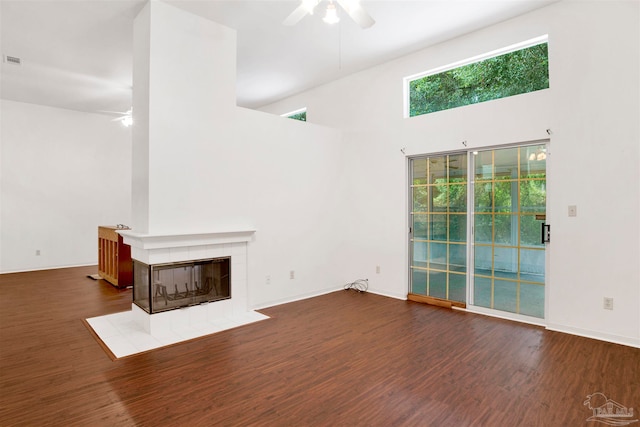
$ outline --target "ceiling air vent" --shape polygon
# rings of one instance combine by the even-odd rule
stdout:
[[[4,56],[4,61],[7,63],[9,63],[17,65],[21,65],[21,59],[18,57],[11,56],[7,55]]]

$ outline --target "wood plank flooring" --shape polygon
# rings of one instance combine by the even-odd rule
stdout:
[[[0,275],[0,426],[454,426],[595,426],[604,424],[586,421],[594,413],[582,404],[588,395],[597,392],[640,413],[640,349],[547,331],[542,328],[370,294],[343,291],[262,310],[273,319],[112,362],[87,329],[81,319],[130,309],[131,290],[118,290],[103,281],[93,281],[85,276],[96,272],[96,266]]]

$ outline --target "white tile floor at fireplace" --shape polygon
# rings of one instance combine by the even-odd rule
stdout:
[[[134,320],[133,313],[129,311],[91,318],[87,319],[87,322],[93,330],[114,355],[119,358],[155,349],[230,329],[263,320],[270,317],[254,311],[249,311],[195,324],[184,324],[179,327],[159,331],[155,331],[151,334],[146,332],[140,324]]]

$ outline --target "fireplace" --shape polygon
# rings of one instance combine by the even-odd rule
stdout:
[[[207,303],[231,298],[231,257],[226,257],[149,265],[134,259],[134,272],[133,303],[149,314]]]
[[[181,234],[144,234],[129,230],[119,230],[125,244],[131,245],[131,254],[134,264],[134,285],[132,306],[133,320],[149,334],[164,334],[194,325],[200,327],[212,322],[223,325],[227,319],[241,317],[249,313],[247,292],[248,272],[248,243],[252,240],[255,230],[250,229]]]
[[[248,308],[248,273],[249,243],[253,238],[255,229],[241,229],[185,234],[153,234],[141,233],[130,230],[119,230],[125,243],[131,246],[135,278],[131,311],[86,320],[96,333],[117,358],[188,340],[269,318]]]

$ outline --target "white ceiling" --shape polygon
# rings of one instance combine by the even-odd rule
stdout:
[[[340,24],[330,26],[321,21],[324,2],[317,7],[315,15],[306,17],[293,27],[282,26],[282,21],[299,5],[299,0],[276,1],[216,0],[166,0],[171,4],[237,30],[238,51],[237,60],[237,105],[256,108],[329,81],[547,5],[558,0],[368,0],[362,0],[361,4],[377,22],[372,28],[362,30],[342,12]],[[22,58],[21,66],[3,62],[0,91],[1,98],[89,112],[128,110],[131,104],[132,60],[132,21],[146,0],[0,0],[2,54]]]

